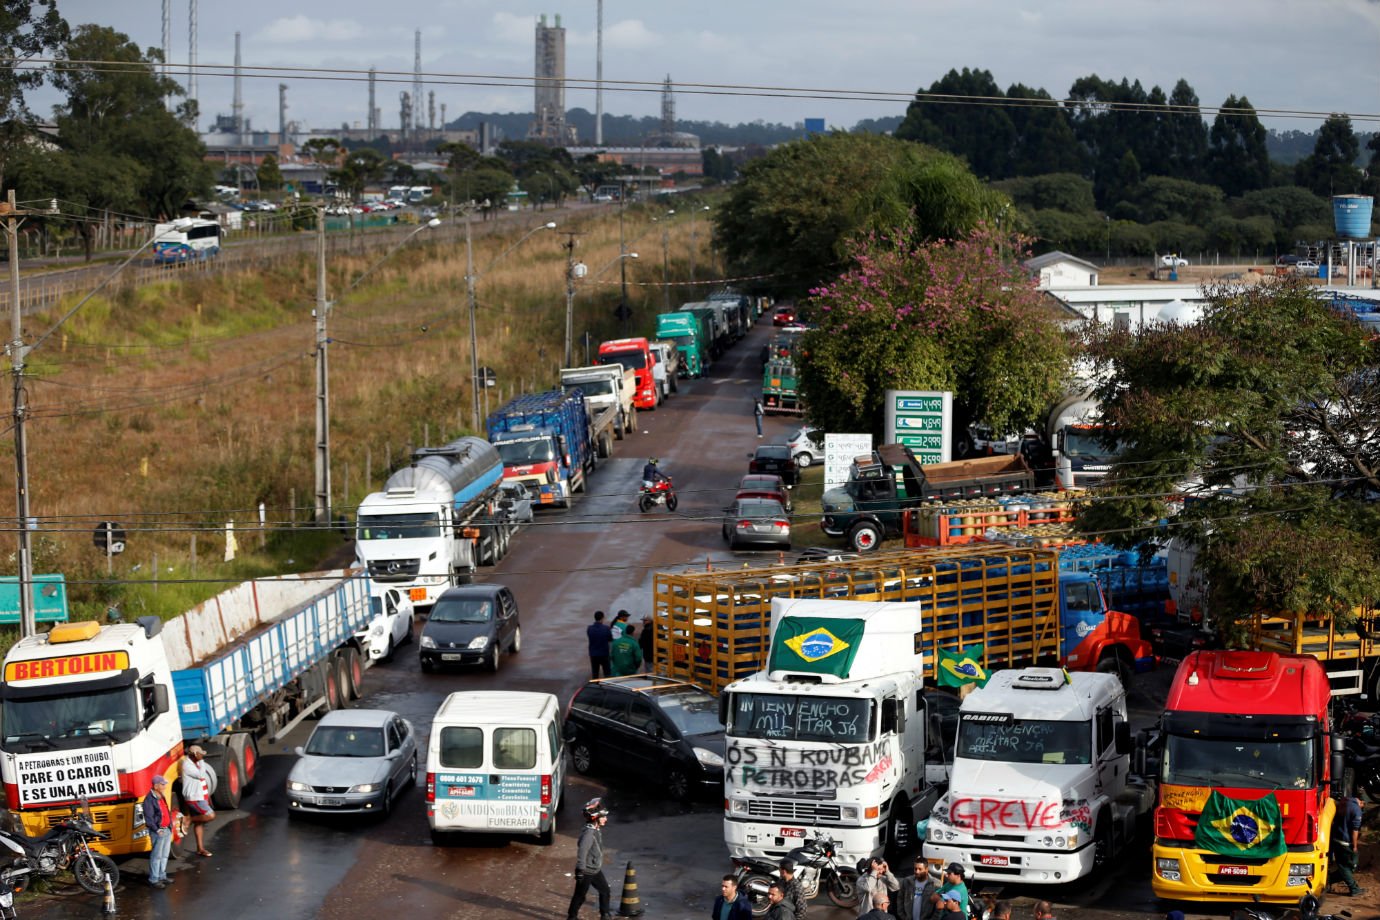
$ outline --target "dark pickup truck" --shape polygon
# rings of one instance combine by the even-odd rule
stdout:
[[[886,538],[901,535],[903,511],[931,502],[1015,494],[1032,490],[1035,486],[1034,473],[1021,455],[1002,455],[921,466],[908,446],[885,443],[868,455],[854,459],[848,480],[843,486],[827,490],[822,497],[822,530],[830,536],[845,538],[854,551],[867,553],[876,549]]]

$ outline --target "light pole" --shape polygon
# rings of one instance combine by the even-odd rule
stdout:
[[[1105,245],[1106,249],[1105,258],[1108,264],[1110,261],[1110,215],[1104,215],[1105,227]]]
[[[592,281],[601,275],[616,262],[621,264],[630,259],[635,260],[639,258],[638,252],[620,253],[590,276],[586,265],[582,262],[574,262],[573,257],[574,234],[572,232],[570,241],[567,245],[571,253],[568,257],[567,274],[565,366],[571,366],[573,341],[573,307],[576,290],[575,285],[576,280],[588,278]]]
[[[317,224],[317,287],[314,313],[316,337],[315,360],[316,383],[315,404],[315,477],[314,520],[319,524],[329,523],[331,515],[330,447],[329,432],[329,386],[327,316],[335,303],[327,299],[326,274],[326,242],[324,205],[316,208]],[[433,218],[405,236],[354,280],[341,294],[341,299],[346,295],[415,236],[423,231],[441,225],[441,220]]]
[[[689,274],[690,281],[693,286],[696,280],[696,223],[695,219],[698,212],[706,212],[710,210],[708,204],[700,207],[691,209],[690,215],[690,251]]]
[[[663,224],[663,301],[665,310],[669,311],[670,307],[669,286],[669,222]],[[669,218],[676,213],[673,208],[666,212],[665,218]]]
[[[473,203],[466,213],[466,279],[470,333],[472,388],[472,430],[478,433],[480,416],[479,407],[480,403],[479,394],[480,386],[487,383],[481,380],[478,359],[477,328],[476,323],[476,286],[477,276],[474,269],[471,227],[471,217],[473,210]],[[534,234],[543,230],[554,229],[558,225],[553,221],[544,223],[528,231],[490,262],[485,268],[485,272]]]

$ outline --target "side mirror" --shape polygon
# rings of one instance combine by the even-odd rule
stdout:
[[[1119,756],[1133,753],[1134,747],[1131,736],[1129,723],[1125,722],[1117,722],[1114,727],[1114,737],[1116,754]]]
[[[390,761],[398,759],[401,754],[401,750],[399,748],[395,748],[386,753],[386,759]]]
[[[723,726],[728,726],[729,699],[726,694],[721,694],[718,700],[718,720]]]
[[[152,707],[155,714],[160,715],[167,713],[170,707],[168,689],[167,685],[161,684],[154,684],[152,688]]]
[[[297,746],[294,750],[298,756],[305,756],[305,751],[303,746]]]

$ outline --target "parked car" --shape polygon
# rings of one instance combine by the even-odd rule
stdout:
[[[696,791],[722,788],[725,746],[723,726],[718,721],[718,699],[696,685],[653,675],[634,675],[587,682],[572,698],[566,715],[565,732],[573,765],[582,774],[614,766],[653,780],[655,785],[680,801],[692,797]]]
[[[796,322],[797,317],[796,308],[790,305],[777,307],[774,312],[772,320],[774,326],[782,326]]]
[[[498,503],[499,517],[517,524],[532,523],[534,518],[531,494],[522,483],[514,481],[503,481],[499,487]]]
[[[749,472],[757,474],[769,473],[779,475],[788,489],[799,482],[798,468],[788,445],[759,445],[750,459]]]
[[[788,514],[793,510],[793,505],[789,498],[790,494],[780,476],[772,474],[748,474],[741,479],[734,500],[747,499],[766,499],[776,501],[782,504]]]
[[[295,749],[299,759],[292,767],[286,783],[290,814],[313,813],[323,814],[364,813],[388,815],[398,794],[407,786],[416,782],[418,755],[415,734],[410,723],[396,713],[387,710],[354,709],[332,711],[320,719],[305,745]]]
[[[518,608],[513,592],[502,584],[484,583],[452,587],[443,592],[433,606],[419,641],[420,663],[423,671],[429,672],[439,665],[484,664],[491,672],[498,670],[503,651],[520,652],[521,636]]]
[[[386,588],[376,585],[370,599],[373,617],[355,634],[370,661],[391,660],[396,647],[412,641],[415,615],[414,605],[405,592],[396,588]]]
[[[739,499],[726,509],[721,529],[724,539],[732,550],[745,543],[767,543],[789,550],[791,546],[791,527],[788,515],[783,505],[777,500],[755,499]]]
[[[1161,257],[1160,260],[1161,267],[1174,268],[1185,267],[1189,265],[1189,261],[1187,259],[1175,254],[1169,254]]]
[[[1320,269],[1319,263],[1313,260],[1307,259],[1300,259],[1293,264],[1292,271],[1297,274],[1313,277],[1317,275]]]
[[[792,433],[787,441],[787,445],[796,464],[799,469],[808,468],[816,459],[824,457],[824,431],[820,429],[812,429],[803,426]]]

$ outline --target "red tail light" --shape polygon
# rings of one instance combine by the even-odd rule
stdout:
[[[740,520],[735,527],[738,529],[743,529],[752,527],[753,522],[749,520]]]
[[[775,521],[774,524],[777,528],[785,530],[785,529],[789,529],[789,521]]]
[[[426,775],[426,802],[431,803],[435,803],[435,774],[429,771]]]
[[[541,806],[549,806],[552,801],[552,779],[551,775],[541,775]]]

